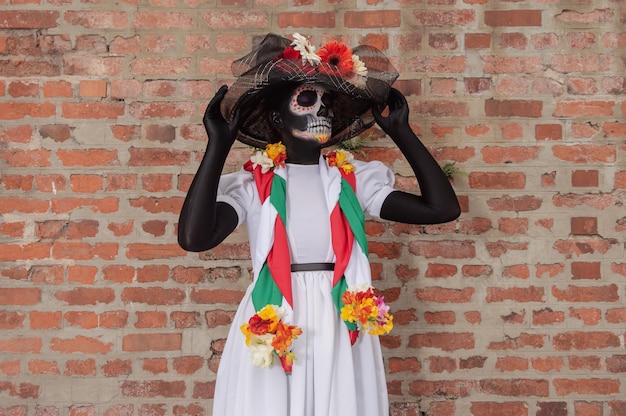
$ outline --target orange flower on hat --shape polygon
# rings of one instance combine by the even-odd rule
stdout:
[[[345,74],[353,70],[354,64],[352,57],[352,50],[343,43],[335,41],[330,41],[316,52],[318,56],[320,56],[322,62],[335,66],[339,69],[340,73]]]

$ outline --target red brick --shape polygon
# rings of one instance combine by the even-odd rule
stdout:
[[[136,58],[131,63],[132,75],[150,76],[159,75],[176,75],[184,73],[188,71],[191,63],[191,58],[182,58],[178,59],[172,58],[152,58],[147,57],[143,58]]]
[[[491,39],[491,35],[487,33],[469,33],[464,35],[464,45],[466,50],[481,49],[486,49],[490,47]]]
[[[601,416],[603,413],[603,402],[590,402],[576,401],[574,404],[574,408],[576,416]]]
[[[528,359],[521,357],[498,357],[496,361],[496,369],[497,369],[503,372],[510,371],[523,371],[528,370]]]
[[[511,379],[513,380],[491,379],[483,379],[479,381],[481,391],[485,394],[513,397],[529,397],[533,396],[544,397],[549,397],[549,380]]]
[[[507,147],[487,146],[482,148],[481,152],[483,157],[484,162],[491,164],[514,163],[518,163],[537,159],[540,149],[538,146],[519,146]]]
[[[590,287],[570,286],[566,289],[559,289],[556,287],[552,287],[552,293],[555,298],[560,301],[571,302],[616,302],[619,298],[617,285],[613,285],[594,287]]]
[[[596,308],[570,308],[570,317],[583,321],[586,326],[595,325],[599,323],[601,319],[601,311]]]
[[[59,16],[59,13],[55,11],[43,10],[39,11],[35,10],[7,10],[5,11],[0,11],[0,29],[40,29],[53,28],[57,27],[57,20]]]
[[[562,140],[563,137],[562,126],[561,124],[537,124],[535,127],[535,139],[539,141],[548,140]]]
[[[179,289],[166,289],[158,287],[145,288],[143,287],[126,287],[121,294],[121,300],[125,302],[144,303],[150,305],[172,305],[181,304],[186,299],[186,295],[184,291]]]
[[[417,380],[410,383],[409,388],[409,393],[411,396],[426,397],[452,397],[461,398],[468,397],[476,386],[476,381],[456,380],[439,380],[435,381],[425,380]]]
[[[82,11],[69,11],[64,14],[64,19],[70,24],[90,29],[126,29],[128,17],[126,12],[106,11],[90,11],[84,10]]]
[[[606,313],[605,319],[610,323],[619,323],[626,322],[626,308],[613,308],[607,310]]]
[[[124,103],[118,103],[96,102],[88,101],[90,102],[72,103],[66,102],[62,104],[62,116],[71,119],[116,119],[124,114],[125,107]]]
[[[69,98],[73,96],[73,88],[71,83],[66,81],[50,81],[43,84],[43,91],[44,97],[50,98],[59,97],[64,97]]]
[[[122,343],[122,349],[126,352],[162,351],[180,351],[182,346],[182,335],[179,333],[156,333],[152,334],[148,333],[142,333],[138,334],[130,334],[123,336]]]
[[[461,73],[465,71],[467,64],[466,58],[462,56],[446,56],[442,57],[432,56],[421,56],[410,59],[407,64],[412,71],[429,72],[440,74]],[[463,115],[467,115],[465,108],[464,103],[455,102],[433,101],[420,103],[421,107],[416,110],[419,112],[429,112],[433,115],[438,115],[442,117],[456,114]],[[437,109],[441,106],[445,107],[442,109]],[[454,114],[449,113],[454,111]]]
[[[170,320],[174,323],[174,327],[178,329],[200,327],[200,312],[173,312],[170,315]],[[208,317],[208,311],[207,314]]]
[[[572,332],[556,334],[553,338],[553,344],[555,349],[561,351],[599,349],[617,347],[620,345],[620,341],[619,336],[609,332],[594,332],[589,331],[585,332]]]
[[[531,359],[532,368],[538,371],[543,372],[559,371],[563,368],[564,364],[562,357],[536,357]]]
[[[553,113],[553,116],[558,117],[569,117],[592,116],[609,116],[613,115],[613,107],[616,103],[613,101],[608,101],[593,100],[589,101],[566,101],[558,102]]]
[[[334,12],[317,13],[311,12],[280,12],[278,15],[278,27],[283,28],[291,27],[302,28],[334,28],[336,25]],[[253,23],[267,25],[267,16],[262,16],[262,18],[257,17]],[[215,27],[210,23],[214,22],[212,18],[210,22],[205,16],[205,20],[210,27]],[[352,21],[347,21],[344,17],[344,22],[347,26]],[[244,22],[247,20],[244,16]],[[229,15],[228,18],[233,19]],[[238,25],[240,27],[244,26]]]
[[[188,14],[180,12],[137,12],[134,14],[133,27],[139,29],[189,29],[194,27],[194,20],[192,16]]]
[[[598,234],[598,222],[597,217],[572,217],[570,222],[571,224],[571,234],[576,235],[594,235]]]
[[[445,303],[466,303],[471,302],[474,294],[474,288],[456,289],[449,289],[438,287],[431,287],[423,289],[417,289],[415,292],[415,296],[420,300],[424,302]]]
[[[469,176],[469,183],[471,188],[478,189],[524,189],[526,185],[526,175],[522,172],[471,172]]]
[[[79,335],[72,339],[66,339],[52,338],[50,345],[50,349],[53,351],[68,354],[74,353],[95,354],[105,354],[110,353],[113,347],[113,344],[100,341],[100,340]]]
[[[420,372],[422,367],[418,359],[414,357],[408,358],[403,358],[393,357],[389,359],[389,372],[392,374],[403,372],[418,373]]]
[[[28,117],[37,118],[48,118],[56,115],[56,109],[54,103],[45,102],[39,103],[17,102],[0,102],[0,119],[7,120],[16,120]]]
[[[620,416],[626,414],[626,401],[613,400],[609,402],[610,413],[609,416]]]
[[[528,409],[526,403],[522,402],[506,402],[502,403],[494,402],[471,402],[470,411],[473,416],[498,416],[502,415],[517,416],[528,416]]]
[[[484,20],[486,25],[494,27],[530,26],[542,26],[541,10],[485,10],[484,15]]]
[[[555,16],[557,20],[565,22],[574,23],[595,23],[608,22],[612,21],[614,17],[613,12],[609,7],[605,9],[596,9],[590,12],[580,12],[573,10],[566,10],[562,12]]]
[[[204,14],[203,19],[209,28],[216,30],[225,29],[229,30],[246,28],[265,29],[269,27],[269,17],[266,13],[252,11],[228,12],[215,11]],[[334,12],[324,14],[308,13],[302,13],[305,17],[297,17],[299,13],[294,12],[292,13],[278,13],[278,26],[282,28],[290,26],[289,22],[296,21],[312,25],[302,27],[333,27],[335,26],[321,26],[319,25],[327,19],[332,19],[334,24]],[[301,26],[294,23],[293,26]]]
[[[419,8],[413,11],[413,16],[414,20],[411,25],[418,26],[433,26],[437,27],[446,26],[457,27],[470,25],[476,21],[475,11],[471,9],[447,10],[435,11],[437,10],[426,10]]]
[[[191,301],[198,304],[212,304],[217,303],[234,304],[238,304],[241,300],[243,296],[243,291],[222,289],[208,290],[194,289],[191,291],[190,297]]]
[[[475,344],[473,333],[454,333],[450,332],[446,333],[438,333],[431,332],[427,333],[410,335],[407,346],[410,348],[437,348],[446,351],[453,351],[461,349],[473,349]]]
[[[106,362],[101,368],[102,372],[105,377],[113,377],[126,376],[132,374],[132,360],[113,359]]]
[[[601,264],[598,262],[573,262],[571,265],[572,277],[574,280],[583,279],[592,279],[597,280],[601,279]]]
[[[544,308],[540,310],[533,311],[533,325],[540,325],[553,324],[557,323],[564,322],[565,318],[565,313],[561,311],[554,311],[550,308]]]
[[[512,48],[511,49],[523,50],[527,49],[528,41],[527,36],[521,33],[518,32],[514,33],[504,33],[500,34],[498,41],[498,48],[502,49]]]
[[[530,74],[544,71],[544,65],[541,57],[526,57],[504,56],[490,56],[482,57],[483,65],[483,69],[486,74],[512,74],[516,73],[525,74]],[[541,109],[542,101],[535,101],[513,100],[512,103],[517,105],[517,109],[520,110],[526,106],[525,110],[533,114]],[[488,100],[497,103],[502,100]],[[542,116],[540,114],[536,117]]]
[[[137,274],[136,278],[138,283],[160,282],[164,282],[168,281],[169,277],[169,266],[165,265],[161,265],[151,264],[137,269]]]
[[[344,15],[344,25],[348,28],[370,28],[393,27],[399,27],[401,22],[401,17],[400,10],[382,10],[380,11],[346,11]]]
[[[612,145],[581,145],[565,146],[557,145],[552,147],[553,154],[556,158],[576,163],[611,163],[615,162],[617,149]]]
[[[526,288],[521,287],[505,288],[491,287],[487,289],[487,296],[486,300],[488,303],[499,302],[510,300],[517,302],[544,302],[544,289],[541,287],[535,287],[531,286]]]
[[[15,97],[35,97],[38,95],[39,87],[39,83],[20,81],[14,81],[9,84],[7,91],[10,96]]]
[[[213,399],[214,395],[215,385],[215,381],[206,382],[194,381],[194,387],[192,397],[196,399]]]
[[[620,390],[620,380],[612,379],[587,378],[585,379],[566,379],[558,378],[553,381],[557,396],[564,396],[574,394],[597,395],[605,395],[618,394]]]
[[[414,241],[409,243],[409,250],[412,254],[429,258],[441,257],[446,258],[453,258],[457,259],[464,258],[475,258],[475,249],[473,241]]]
[[[456,323],[456,314],[452,311],[439,311],[437,312],[424,312],[424,318],[427,323],[433,325],[451,325]]]
[[[69,305],[95,305],[99,303],[110,304],[115,298],[115,292],[110,288],[96,288],[78,287],[71,290],[65,291],[61,291],[54,293],[54,297],[60,301],[64,302]]]
[[[166,313],[162,311],[144,312],[136,311],[137,319],[135,324],[135,328],[166,328],[168,320]]]
[[[543,103],[541,101],[529,100],[505,100],[489,99],[485,101],[485,115],[492,117],[532,117],[534,118],[542,116]]]
[[[107,198],[100,199],[88,198],[69,198],[59,199],[57,198],[52,200],[52,211],[56,213],[61,213],[73,211],[74,209],[87,208],[94,212],[107,213],[117,212],[119,205],[119,201],[117,197],[109,197]]]
[[[28,364],[29,371],[34,375],[56,375],[60,374],[57,363],[55,362],[43,360],[30,360]]]
[[[179,374],[188,375],[195,373],[203,367],[204,363],[203,357],[199,356],[186,356],[182,357],[174,358],[173,365],[173,370]]]
[[[542,348],[544,345],[544,340],[545,336],[540,334],[530,334],[522,333],[519,337],[513,338],[509,338],[503,341],[495,341],[490,343],[488,348],[492,350],[516,350],[522,348],[530,347],[535,348]]]

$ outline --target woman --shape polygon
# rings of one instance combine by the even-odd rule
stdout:
[[[381,334],[393,324],[382,299],[373,298],[364,229],[364,213],[387,220],[416,224],[431,224],[455,220],[460,212],[456,196],[442,170],[408,126],[408,105],[400,92],[390,87],[398,75],[381,52],[363,45],[353,50],[338,42],[330,42],[317,51],[298,33],[291,40],[270,34],[249,54],[232,64],[237,80],[230,89],[222,87],[209,104],[203,120],[209,139],[207,150],[185,200],[179,222],[179,244],[188,251],[203,251],[216,246],[242,223],[247,224],[255,280],[245,294],[233,322],[218,371],[213,414],[217,416],[382,416],[388,414],[385,374],[378,338],[359,330],[357,319],[351,319],[350,300],[368,298],[377,304],[370,333]],[[393,190],[394,176],[381,162],[354,162],[348,153],[337,151],[322,155],[322,149],[358,134],[376,122],[395,142],[411,166],[420,185],[421,196]],[[222,166],[235,139],[260,148],[240,172],[221,176]],[[388,116],[380,113],[388,106]]]

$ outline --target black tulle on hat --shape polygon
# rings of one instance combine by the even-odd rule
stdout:
[[[236,110],[240,110],[242,123],[237,139],[252,146],[262,148],[274,139],[275,133],[269,123],[267,114],[277,90],[298,83],[320,84],[337,93],[332,104],[333,115],[332,136],[323,146],[329,146],[354,137],[374,124],[374,119],[371,113],[372,104],[385,104],[392,84],[399,74],[380,50],[370,46],[363,45],[352,48],[352,56],[361,61],[360,71],[343,68],[334,61],[310,63],[299,57],[293,57],[292,40],[273,34],[269,34],[248,54],[232,63],[232,73],[238,78],[229,89],[222,102],[221,111],[226,120],[232,121]]]

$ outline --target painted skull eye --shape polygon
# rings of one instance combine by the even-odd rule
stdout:
[[[305,90],[300,93],[297,97],[297,104],[302,107],[310,107],[316,104],[317,102],[318,96],[316,91],[314,90]]]

